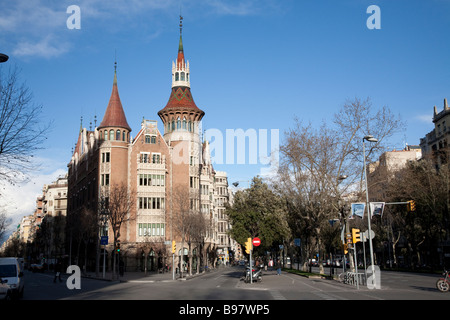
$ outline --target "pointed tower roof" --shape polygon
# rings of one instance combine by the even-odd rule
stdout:
[[[107,127],[120,127],[131,131],[131,129],[127,122],[126,118],[121,102],[118,91],[117,81],[116,66],[115,62],[115,66],[113,86],[111,96],[106,110],[103,119],[98,128],[99,129]]]
[[[190,73],[189,62],[185,61],[182,38],[182,18],[180,15],[180,36],[177,60],[172,65],[172,89],[169,100],[164,108],[157,113],[161,117],[164,112],[185,111],[199,113],[200,118],[204,116],[204,112],[196,106],[190,90]]]

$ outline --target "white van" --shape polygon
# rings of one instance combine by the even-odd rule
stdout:
[[[16,298],[23,296],[24,288],[24,280],[23,273],[20,262],[19,262],[18,258],[9,257],[7,258],[0,258],[0,277],[4,283],[8,285],[11,290],[12,295]]]

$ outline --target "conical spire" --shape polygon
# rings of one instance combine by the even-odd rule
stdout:
[[[120,127],[132,131],[128,124],[126,118],[120,99],[118,91],[117,80],[117,74],[116,70],[117,64],[115,61],[115,67],[113,85],[111,96],[106,110],[102,121],[100,124],[99,129],[107,127]]]

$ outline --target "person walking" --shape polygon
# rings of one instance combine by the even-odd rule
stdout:
[[[277,275],[281,275],[281,263],[279,259],[277,261],[277,266],[276,264],[277,270]]]
[[[62,265],[60,260],[58,260],[55,266],[55,274],[53,282],[56,283],[56,279],[58,278],[60,283],[61,281],[62,283],[61,277],[61,273]]]

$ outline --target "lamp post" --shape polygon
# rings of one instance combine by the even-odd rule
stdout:
[[[341,222],[342,232],[344,236],[343,240],[345,245],[346,238],[345,240],[345,235],[348,231],[349,227],[348,228],[347,220],[345,216],[344,208],[342,207],[341,209],[341,192],[339,191],[339,187],[337,187],[338,195],[338,208],[340,212],[341,217]],[[340,175],[337,179],[337,183],[338,185],[349,176],[345,175]],[[346,262],[345,252],[344,251],[343,258],[343,272],[345,272],[345,268]],[[331,271],[333,268],[333,259],[331,259]]]
[[[0,63],[6,62],[9,58],[6,54],[4,54],[0,53]]]
[[[375,281],[375,269],[374,262],[373,249],[371,233],[371,221],[369,203],[368,188],[367,177],[366,160],[365,149],[365,145],[364,141],[366,140],[369,142],[377,142],[378,140],[372,136],[368,135],[363,138],[363,146],[364,168],[365,184],[366,194],[366,203],[367,211],[368,223],[369,241],[370,249],[371,263],[372,275],[373,283],[377,283]]]

